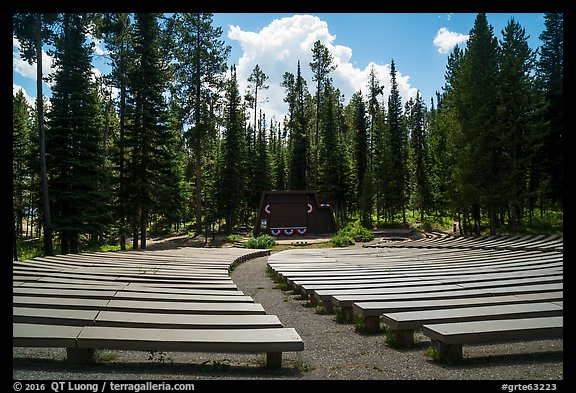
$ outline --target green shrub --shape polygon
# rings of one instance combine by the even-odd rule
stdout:
[[[330,241],[331,245],[334,247],[345,247],[356,244],[353,238],[347,235],[342,234],[341,235],[339,231],[338,234],[333,237]]]
[[[271,248],[276,245],[276,239],[273,237],[267,234],[256,237],[252,237],[243,244],[244,248],[257,249],[267,249]]]
[[[373,233],[369,230],[363,227],[358,223],[350,223],[338,231],[336,235],[331,239],[331,245],[335,247],[345,247],[356,244],[354,242],[365,242],[372,241],[374,237]]]

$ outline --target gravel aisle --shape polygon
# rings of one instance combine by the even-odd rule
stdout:
[[[429,341],[420,333],[416,335],[417,342],[414,348],[399,350],[386,346],[382,335],[361,335],[355,332],[353,325],[336,323],[333,315],[319,315],[289,291],[280,291],[266,275],[267,258],[259,258],[239,264],[230,275],[238,287],[263,306],[267,313],[277,315],[284,326],[295,328],[303,339],[306,350],[299,353],[284,353],[283,368],[277,371],[263,369],[264,354],[154,353],[127,351],[114,351],[101,354],[99,363],[92,366],[73,366],[65,361],[65,350],[46,348],[13,348],[13,379],[45,379],[60,380],[83,379],[123,379],[140,380],[169,379],[205,380],[250,379],[346,380],[508,380],[563,380],[563,340],[547,340],[483,346],[464,346],[465,362],[460,365],[449,366],[432,363],[423,355]]]

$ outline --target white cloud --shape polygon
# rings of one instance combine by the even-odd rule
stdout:
[[[101,39],[96,38],[91,33],[86,34],[88,42],[92,45],[92,49],[95,55],[100,56],[106,56],[110,55],[110,51],[107,50],[103,47]]]
[[[23,93],[27,101],[27,102],[30,106],[34,106],[35,104],[35,97],[30,96],[27,92],[24,87],[21,86],[14,83],[13,84],[13,96],[15,96],[18,91],[21,90],[22,90]]]
[[[441,27],[438,31],[433,41],[434,45],[438,48],[438,52],[443,54],[450,52],[456,45],[468,40],[469,36],[464,34],[454,32],[450,32],[446,27]]]
[[[306,80],[311,95],[316,93],[309,64],[312,60],[312,48],[315,41],[320,40],[328,49],[333,56],[337,69],[330,74],[334,84],[344,95],[347,103],[354,92],[361,90],[366,94],[370,67],[374,66],[380,80],[385,86],[385,98],[390,92],[390,70],[389,65],[370,63],[364,69],[356,67],[351,61],[352,49],[335,43],[337,37],[330,34],[327,23],[318,17],[309,15],[295,15],[273,21],[258,32],[243,31],[239,26],[229,26],[228,38],[239,42],[244,53],[237,63],[237,74],[241,93],[245,92],[248,84],[247,79],[257,63],[269,78],[266,82],[270,88],[261,93],[268,98],[268,102],[259,103],[259,107],[269,120],[272,116],[281,121],[287,111],[287,105],[283,100],[285,92],[281,85],[282,77],[285,72],[296,74],[298,59],[300,62],[302,75]],[[409,76],[404,76],[397,72],[396,77],[403,102],[416,95],[417,89],[410,86]]]
[[[19,74],[24,77],[29,79],[36,80],[36,61],[31,64],[21,58],[20,53],[20,44],[18,40],[13,36],[13,71]],[[42,72],[44,78],[49,76],[55,70],[52,66],[53,58],[44,51],[42,51]]]

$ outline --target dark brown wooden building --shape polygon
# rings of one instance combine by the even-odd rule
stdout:
[[[310,234],[326,234],[335,232],[337,228],[334,218],[332,207],[328,204],[319,203],[315,191],[265,191],[262,193],[260,205],[254,229],[254,234],[269,234],[273,236],[294,236]]]

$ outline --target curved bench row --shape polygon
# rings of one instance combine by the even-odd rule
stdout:
[[[556,235],[530,235],[522,236],[518,235],[512,236],[487,236],[475,237],[455,236],[447,234],[431,233],[421,239],[411,240],[407,238],[403,241],[390,242],[378,240],[366,245],[368,247],[389,247],[432,248],[460,248],[473,249],[496,250],[525,250],[554,251],[563,252],[563,238]]]
[[[359,322],[367,332],[379,332],[381,321],[389,327],[388,334],[395,334],[395,341],[401,345],[411,345],[414,340],[414,330],[421,330],[431,338],[432,344],[443,355],[457,361],[462,357],[462,343],[492,342],[509,336],[506,331],[523,331],[517,336],[526,339],[542,337],[544,330],[550,338],[562,336],[563,294],[563,260],[561,240],[535,236],[531,245],[521,238],[497,238],[451,239],[433,238],[411,241],[383,243],[380,247],[310,250],[291,250],[272,255],[269,259],[269,267],[297,293],[309,298],[313,305],[322,305],[328,312],[338,312],[343,320]],[[550,242],[554,242],[554,247],[542,247]],[[452,329],[451,324],[458,324],[458,329]]]
[[[62,347],[67,349],[68,359],[74,362],[93,362],[96,349],[116,349],[152,351],[231,352],[267,353],[267,367],[280,368],[282,352],[303,350],[303,342],[294,328],[285,328],[276,316],[266,314],[265,310],[250,297],[239,291],[229,276],[230,267],[247,259],[268,255],[268,251],[253,251],[234,249],[190,249],[177,251],[136,251],[77,254],[39,258],[13,263],[13,347]]]

